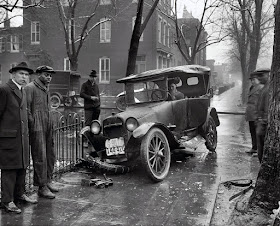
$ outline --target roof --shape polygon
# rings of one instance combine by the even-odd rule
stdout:
[[[205,74],[205,72],[210,72],[210,68],[205,66],[197,65],[184,65],[182,66],[170,67],[168,68],[151,70],[140,73],[141,74],[132,75],[117,80],[117,84],[118,83],[137,82],[138,81],[149,79],[154,79],[159,78],[168,74],[169,75],[173,73],[179,74],[177,73],[196,74]]]
[[[68,70],[67,71],[61,70],[53,70],[57,73],[55,74],[71,74],[69,75],[74,76],[81,77],[81,74],[80,73],[76,71],[72,71]]]

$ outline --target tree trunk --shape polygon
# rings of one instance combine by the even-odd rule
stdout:
[[[260,169],[258,175],[254,191],[249,199],[245,214],[237,214],[229,221],[228,225],[245,225],[250,226],[269,225],[266,218],[266,224],[263,223],[266,215],[269,219],[269,214],[272,214],[272,210],[278,208],[278,202],[280,199],[280,138],[280,130],[280,84],[280,0],[278,0],[275,9],[275,27],[274,36],[273,59],[270,78],[269,101],[268,129],[267,130],[265,141],[263,157]],[[263,212],[263,218],[258,221],[254,220]],[[279,221],[278,219],[274,222],[273,226],[279,225]]]
[[[279,137],[280,129],[280,71],[280,4],[280,0],[278,0],[275,10],[275,27],[274,38],[273,59],[271,71],[270,82],[270,102],[269,107],[268,126],[264,148],[264,152],[263,161],[259,172],[255,189],[250,199],[250,206],[258,206],[267,210],[270,211],[275,208],[278,208],[278,201],[280,201],[280,135]]]

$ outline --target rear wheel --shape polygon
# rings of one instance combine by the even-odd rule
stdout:
[[[168,141],[163,131],[157,128],[152,128],[145,136],[142,141],[141,144],[141,159],[142,165],[143,165],[146,172],[151,179],[156,182],[162,181],[167,175],[169,171],[171,159],[170,149]]]
[[[61,105],[61,101],[60,97],[56,94],[52,94],[50,98],[51,107],[52,109],[56,109]]]
[[[127,105],[126,104],[125,95],[121,95],[123,96],[119,96],[116,101],[116,106],[118,110],[123,111],[126,109]]]
[[[215,150],[217,146],[217,134],[216,125],[214,120],[210,115],[208,121],[208,122],[206,126],[205,133],[204,137],[206,141],[205,144],[208,150],[211,151],[215,151]]]

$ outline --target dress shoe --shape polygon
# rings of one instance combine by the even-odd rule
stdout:
[[[29,197],[25,194],[21,195],[21,196],[16,198],[17,201],[22,202],[34,204],[38,203],[39,202],[35,199],[33,199]]]
[[[42,186],[44,187],[39,187],[38,194],[39,196],[45,198],[50,199],[54,199],[55,197],[55,195],[51,192],[47,186]]]
[[[6,212],[16,213],[19,214],[21,213],[21,209],[20,209],[16,206],[14,202],[11,202],[7,203],[2,203],[2,208],[4,208]]]
[[[54,184],[50,183],[48,183],[47,186],[51,192],[58,192],[59,190]]]

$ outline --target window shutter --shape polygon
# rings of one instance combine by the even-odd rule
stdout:
[[[19,51],[23,51],[23,35],[19,35]]]
[[[11,35],[7,35],[6,38],[7,38],[6,43],[6,50],[7,52],[11,52]]]

